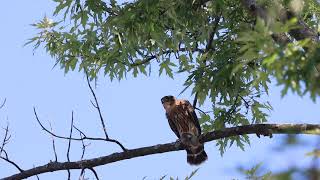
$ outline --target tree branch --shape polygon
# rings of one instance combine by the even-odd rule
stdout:
[[[124,151],[126,151],[126,148],[118,141],[113,139],[107,138],[91,137],[87,137],[84,133],[74,126],[73,126],[76,130],[80,132],[80,138],[75,138],[71,137],[71,138],[69,137],[58,135],[49,130],[45,127],[44,126],[41,122],[36,112],[35,106],[33,109],[34,110],[34,114],[39,125],[41,126],[42,130],[43,130],[52,136],[57,138],[66,140],[81,141],[83,142],[84,140],[101,141],[111,142],[115,143],[120,146],[120,148]]]
[[[73,122],[74,121],[73,110],[72,112],[71,123],[70,132],[68,144],[67,153],[67,159],[69,163],[70,161],[70,157],[69,153],[70,155],[71,141],[73,129],[73,125],[74,127]],[[68,180],[70,180],[71,176],[70,170],[69,169],[67,170],[68,174]]]
[[[102,115],[98,101],[95,93],[90,83],[89,76],[88,78],[88,74],[86,71],[86,76],[87,84],[94,98],[95,103],[94,106],[97,110],[98,111],[101,122],[103,129],[106,139],[109,139],[106,129],[106,126]],[[91,103],[93,104],[92,101]]]
[[[22,174],[24,172],[17,164],[6,157],[4,157],[0,156],[0,158],[9,163],[16,167]],[[33,174],[36,175],[38,174]]]
[[[0,157],[1,155],[4,150],[5,145],[8,144],[11,137],[11,135],[9,135],[9,125],[8,123],[5,129],[4,127],[5,133],[2,143],[0,147]]]
[[[52,141],[52,146],[54,154],[55,160],[53,161],[57,162],[58,160],[57,152],[56,151],[55,140],[53,135],[51,135]],[[53,129],[51,124],[49,120],[49,122],[50,128],[52,133],[53,133]]]
[[[0,110],[1,109],[5,106],[6,101],[6,97],[3,102],[0,106]]]
[[[45,165],[36,167],[13,175],[8,177],[3,178],[4,180],[13,179],[21,179],[48,172],[70,169],[79,169],[81,170],[86,168],[90,169],[94,167],[128,159],[149,155],[168,152],[175,151],[183,150],[183,147],[180,141],[170,143],[162,144],[134,149],[123,152],[110,154],[110,155],[85,160],[70,162],[51,162]],[[202,142],[207,142],[222,138],[225,138],[233,136],[248,134],[266,134],[271,132],[274,134],[309,134],[320,135],[320,124],[254,124],[250,125],[240,126],[213,131],[205,134],[201,135],[200,140]]]
[[[96,109],[97,109],[100,119],[101,125],[102,125],[105,136],[105,141],[110,142],[116,143],[116,144],[120,146],[120,148],[124,151],[126,151],[126,148],[118,141],[114,139],[110,139],[107,133],[106,127],[102,114],[97,98],[95,93],[90,83],[89,76],[88,78],[88,74],[86,71],[86,76],[87,84],[94,98],[95,104],[92,103],[92,100],[91,102]]]
[[[136,62],[129,64],[130,67],[141,66],[139,65],[147,64],[151,61],[155,59],[159,56],[159,54],[168,54],[178,52],[186,52],[190,50],[187,48],[180,48],[177,50],[173,50],[171,49],[164,51],[156,55],[146,56],[140,53],[141,56],[143,56],[144,60],[137,62]],[[195,52],[204,53],[205,50],[197,48],[195,48],[190,51]]]

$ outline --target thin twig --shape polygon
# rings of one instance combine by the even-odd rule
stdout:
[[[77,141],[87,140],[102,141],[106,141],[106,139],[104,138],[88,137],[84,136],[86,137],[80,138],[71,138],[63,136],[57,135],[52,132],[43,126],[43,125],[39,119],[37,113],[36,114],[36,110],[34,107],[34,113],[37,121],[40,126],[41,126],[42,130],[46,131],[49,134],[57,138],[62,139],[69,140],[69,139]]]
[[[246,112],[246,114],[248,114],[250,105],[248,101],[247,101],[240,95],[239,95],[241,99],[242,99],[245,104]]]
[[[111,142],[115,143],[120,146],[123,151],[124,151],[128,150],[118,141],[114,139],[110,139],[108,136],[106,128],[105,121],[104,121],[100,107],[95,93],[90,83],[90,82],[87,72],[86,73],[86,78],[88,86],[94,98],[95,103],[90,102],[95,105],[92,105],[96,108],[99,114],[101,124],[103,128],[104,133],[106,138],[105,137],[105,141]]]
[[[84,156],[86,149],[86,147],[90,145],[90,143],[86,145],[84,142],[84,140],[81,141],[82,145],[82,154],[80,159],[82,160]],[[81,130],[74,126],[74,127],[79,133],[79,135],[81,138],[86,136]]]
[[[85,173],[85,169],[87,168],[82,168],[81,170],[79,179],[81,180],[84,179]]]
[[[59,161],[58,160],[57,154],[56,151],[55,143],[54,136],[50,136],[52,137],[52,145],[55,158],[55,162]],[[48,121],[49,123],[49,127],[50,125],[51,132],[53,132],[52,125],[51,127],[51,123],[52,122]]]
[[[93,107],[97,108],[97,107],[92,101],[91,99],[90,101]]]
[[[96,179],[99,180],[99,178],[97,172],[93,169],[95,168],[87,168],[92,171],[95,176]]]
[[[116,143],[119,147],[120,145],[120,147],[123,151],[127,151],[127,149],[118,141],[114,139],[109,139],[111,138],[104,140],[106,141]]]
[[[199,108],[195,107],[194,109],[198,110],[199,111],[204,114],[206,114],[206,112],[205,112]]]
[[[147,64],[151,61],[157,58],[158,56],[159,58],[159,54],[163,54],[167,55],[169,54],[177,52],[175,51],[182,52],[186,52],[190,50],[187,48],[180,48],[180,46],[178,50],[174,50],[168,49],[170,50],[162,51],[161,53],[154,55],[147,56],[142,53],[143,52],[138,51],[136,52],[140,55],[145,58],[144,60],[130,64],[128,65],[131,67],[139,66],[142,65]],[[206,51],[203,49],[195,48],[190,51],[195,52],[203,53]]]
[[[67,155],[68,162],[70,162],[70,158],[69,153],[70,155],[71,142],[73,127],[73,120],[74,122],[73,110],[72,112],[71,124],[70,131],[69,140],[68,144]]]
[[[10,158],[0,156],[0,158],[11,164],[17,168],[21,173],[25,171],[19,167],[16,163],[10,160],[8,159]]]
[[[108,139],[108,135],[107,133],[105,124],[101,111],[96,95],[90,83],[90,82],[87,72],[86,74],[86,78],[88,86],[94,98],[95,102],[95,106],[94,106],[97,110],[99,114],[100,119],[103,129],[106,139]]]
[[[6,97],[3,102],[0,106],[0,110],[1,109],[5,106],[6,101]]]
[[[7,153],[4,148],[6,144],[8,144],[11,137],[11,135],[9,133],[9,124],[8,122],[6,128],[4,128],[5,132],[5,133],[0,149],[0,158],[4,160],[13,165],[21,172],[23,171],[17,164],[10,160]],[[1,154],[4,153],[5,155],[5,157],[2,157]],[[3,105],[5,103],[4,101]]]
[[[248,102],[240,95],[239,95],[242,100],[244,101],[246,109],[247,108],[251,107],[250,106]]]
[[[0,157],[2,153],[4,151],[4,147],[9,141],[11,137],[11,135],[9,135],[9,125],[8,123],[5,129],[4,127],[5,133],[0,149]]]
[[[73,115],[73,110],[72,112],[71,123],[70,132],[68,144],[67,154],[67,158],[68,162],[70,162],[70,158],[69,153],[70,155],[71,142],[73,127],[74,116]],[[70,180],[71,176],[70,170],[69,169],[67,170],[68,174],[68,180]]]

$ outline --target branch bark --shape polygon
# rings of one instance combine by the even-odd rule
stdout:
[[[57,171],[62,170],[80,169],[81,170],[86,168],[91,169],[94,167],[111,163],[128,159],[149,155],[169,152],[183,150],[183,146],[179,140],[175,142],[133,149],[123,152],[114,153],[109,155],[85,160],[70,162],[51,162],[45,165],[36,167],[13,175],[2,179],[6,180],[15,179],[15,180],[20,179],[26,178],[44,173]],[[320,135],[320,124],[254,124],[250,125],[240,126],[213,131],[202,135],[201,134],[200,141],[204,143],[218,139],[223,138],[240,135],[249,134],[260,134],[267,135],[271,133],[276,134],[309,134]]]

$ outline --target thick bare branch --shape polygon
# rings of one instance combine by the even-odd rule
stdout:
[[[8,177],[5,177],[4,180],[11,179],[21,179],[44,173],[62,170],[71,169],[79,169],[81,170],[85,168],[89,169],[94,167],[128,159],[149,155],[168,152],[175,151],[184,150],[182,145],[179,141],[175,141],[177,142],[168,143],[128,150],[124,152],[116,153],[109,155],[96,158],[79,161],[71,162],[51,162],[45,165],[36,167]],[[271,132],[274,134],[309,134],[320,135],[320,124],[251,124],[253,125],[248,125],[229,128],[224,129],[210,132],[202,135],[200,141],[203,142],[207,142],[222,138],[240,135],[249,134],[267,134]]]

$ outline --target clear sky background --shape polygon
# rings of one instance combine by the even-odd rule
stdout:
[[[85,76],[78,72],[71,72],[65,75],[59,67],[52,69],[55,61],[40,47],[33,56],[32,46],[23,47],[24,43],[37,32],[30,25],[46,15],[50,17],[56,4],[49,0],[40,0],[24,1],[12,0],[2,2],[0,8],[1,27],[0,32],[0,84],[0,103],[7,97],[7,102],[4,108],[0,110],[0,127],[5,127],[8,121],[12,138],[6,148],[10,158],[19,164],[24,170],[47,163],[54,158],[50,136],[41,130],[35,119],[32,107],[36,107],[40,119],[48,127],[48,120],[52,123],[55,133],[68,136],[72,110],[75,114],[75,124],[89,136],[103,136],[97,113],[90,103],[91,95],[86,84]],[[110,82],[108,78],[100,77],[96,91],[107,126],[109,137],[120,140],[128,149],[176,141],[175,136],[168,126],[160,100],[162,96],[170,94],[177,95],[183,88],[185,74],[178,74],[174,80],[164,77],[158,77],[156,72],[150,77],[129,78],[120,82]],[[305,135],[301,137],[310,143],[306,146],[295,148],[282,152],[272,151],[281,142],[282,136],[276,135],[271,139],[264,137],[259,139],[255,136],[251,136],[251,146],[247,146],[245,152],[233,146],[221,157],[214,142],[207,143],[205,148],[209,157],[208,161],[201,166],[194,180],[207,179],[218,179],[225,180],[246,178],[239,174],[235,167],[241,166],[250,167],[258,163],[264,162],[265,171],[272,171],[285,170],[292,166],[306,166],[310,164],[311,158],[304,155],[312,150],[312,146],[319,137]],[[186,152],[180,151],[142,157],[101,166],[96,169],[101,179],[144,179],[158,179],[164,175],[183,178],[197,168],[186,163]],[[309,97],[301,98],[290,93],[282,100],[279,93],[281,88],[272,84],[269,100],[274,108],[269,119],[269,123],[320,123],[319,114],[320,104],[312,102]],[[85,158],[91,158],[121,151],[117,145],[91,142],[86,152]],[[0,160],[0,178],[18,172],[12,165]],[[66,161],[67,141],[56,140],[59,161]],[[65,179],[67,174],[66,170],[40,175],[40,179]],[[71,161],[80,160],[81,143],[73,143],[71,147]],[[78,179],[80,171],[72,171],[72,179]],[[180,98],[192,99],[188,90]],[[0,137],[2,141],[4,132],[1,128]],[[88,170],[87,176],[93,178]]]

